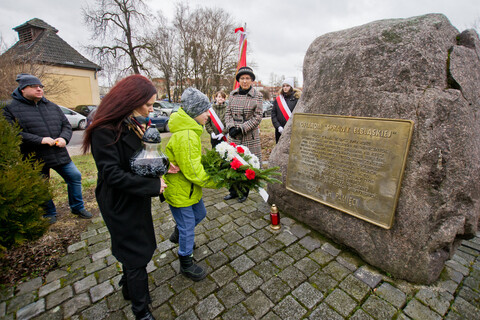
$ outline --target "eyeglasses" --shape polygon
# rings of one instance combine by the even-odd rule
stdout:
[[[239,81],[251,81],[251,77],[247,76],[248,77],[241,77],[240,76]]]
[[[35,89],[39,88],[43,89],[45,87],[42,85],[29,85],[28,87]]]

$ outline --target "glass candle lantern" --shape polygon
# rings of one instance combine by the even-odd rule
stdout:
[[[161,141],[161,136],[155,125],[151,125],[145,132],[142,138],[142,148],[134,154],[134,155],[130,160],[130,165],[133,172],[138,175],[148,177],[160,177],[167,173],[169,168],[170,163],[168,158],[159,148]]]

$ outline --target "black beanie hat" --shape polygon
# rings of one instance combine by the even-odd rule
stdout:
[[[18,88],[20,89],[18,90],[23,90],[26,86],[33,85],[39,85],[43,86],[40,80],[36,77],[30,74],[24,73],[20,73],[22,74],[18,74],[16,80],[19,84]]]
[[[240,77],[241,76],[245,74],[249,74],[252,79],[253,82],[255,80],[255,76],[252,69],[250,67],[247,66],[240,68],[237,73],[236,78],[237,82],[238,82]]]

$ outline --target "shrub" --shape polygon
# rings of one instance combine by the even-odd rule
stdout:
[[[41,167],[40,163],[29,158],[23,160],[20,150],[21,136],[18,134],[21,130],[18,125],[10,125],[3,115],[2,106],[0,106],[0,258],[5,251],[28,240],[33,240],[37,239],[45,233],[48,228],[49,224],[46,220],[42,218],[44,211],[44,203],[50,199],[49,183],[40,174]]]

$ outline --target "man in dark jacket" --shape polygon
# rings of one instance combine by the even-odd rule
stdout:
[[[49,178],[51,167],[67,182],[69,203],[72,213],[86,219],[92,218],[92,214],[85,209],[82,195],[81,180],[81,174],[71,160],[66,147],[72,135],[72,129],[64,114],[57,105],[49,101],[43,97],[43,85],[37,77],[29,74],[19,74],[16,80],[19,84],[12,94],[13,99],[11,103],[6,106],[3,111],[5,118],[12,124],[17,121],[22,130],[20,134],[22,138],[21,151],[24,156],[31,154],[34,158],[43,161],[42,174]],[[46,212],[44,216],[52,223],[56,223],[56,208],[52,199],[46,203]]]

